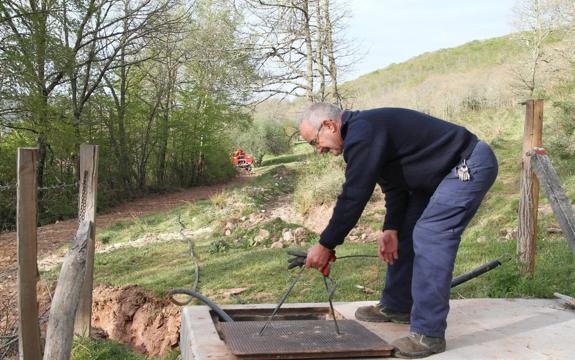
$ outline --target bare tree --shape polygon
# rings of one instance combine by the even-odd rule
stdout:
[[[262,84],[257,91],[271,96],[277,94],[303,96],[309,101],[332,99],[335,102],[340,102],[341,98],[337,85],[338,68],[350,66],[357,59],[349,55],[353,52],[342,36],[335,37],[343,27],[344,11],[337,11],[331,0],[317,0],[312,2],[308,0],[244,0],[252,20],[248,29],[256,40],[252,46],[259,55]],[[329,84],[331,91],[326,91]]]
[[[515,17],[514,24],[516,28],[521,31],[518,34],[519,38],[528,49],[528,55],[514,72],[515,77],[519,84],[517,88],[520,93],[524,93],[531,98],[536,96],[536,91],[543,86],[544,80],[541,73],[542,64],[549,63],[551,59],[548,52],[545,47],[545,42],[557,29],[557,14],[554,10],[555,0],[521,0],[514,8]]]

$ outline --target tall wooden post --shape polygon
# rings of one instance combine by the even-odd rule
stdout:
[[[37,265],[37,179],[36,175],[37,169],[37,149],[25,148],[19,148],[17,158],[17,245],[18,267],[18,298],[19,320],[19,358],[27,360],[41,360],[40,329],[39,331],[37,296],[36,287],[38,278]]]
[[[80,179],[79,214],[78,216],[79,222],[86,221],[91,222],[93,227],[87,248],[86,271],[80,297],[80,302],[77,309],[74,329],[74,333],[80,336],[89,337],[91,329],[92,299],[93,279],[94,254],[95,250],[95,226],[97,183],[98,145],[92,145],[82,144],[80,150]]]
[[[522,156],[522,166],[520,196],[519,209],[519,222],[517,252],[522,269],[522,272],[532,274],[535,266],[535,241],[537,230],[538,200],[539,198],[539,182],[532,170],[530,158],[528,152],[533,148],[542,146],[543,100],[529,100],[525,103],[526,107],[526,114],[524,130],[524,138]]]

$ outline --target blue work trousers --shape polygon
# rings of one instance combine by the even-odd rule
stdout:
[[[491,148],[480,140],[466,161],[472,178],[468,181],[460,181],[454,168],[445,177],[431,196],[422,193],[412,192],[402,226],[399,230],[398,258],[393,265],[388,266],[381,302],[384,306],[392,310],[411,313],[411,331],[429,336],[440,337],[444,336],[448,311],[452,276],[456,255],[463,231],[475,214],[483,198],[495,180],[498,170],[497,160]]]

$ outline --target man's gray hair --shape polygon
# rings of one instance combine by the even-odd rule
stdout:
[[[320,102],[318,103],[314,103],[305,110],[301,119],[300,124],[305,120],[311,126],[316,129],[319,128],[323,120],[329,119],[335,121],[339,121],[343,111],[338,107],[332,104]]]

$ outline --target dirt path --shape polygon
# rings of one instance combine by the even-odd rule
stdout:
[[[144,197],[118,206],[103,214],[98,214],[96,218],[97,229],[101,229],[121,221],[135,218],[143,215],[167,211],[182,206],[187,203],[205,199],[231,186],[249,179],[244,177],[238,177],[226,183],[210,186],[199,186],[167,194]],[[16,310],[16,280],[17,276],[16,241],[16,232],[0,233],[0,299],[4,299],[0,311],[0,332],[10,326],[15,319],[14,314]],[[65,244],[71,241],[77,229],[77,219],[70,219],[60,222],[40,227],[37,234],[38,244],[38,260],[48,256]]]

